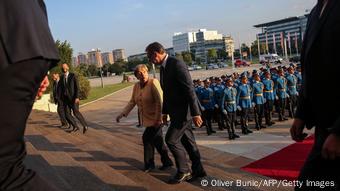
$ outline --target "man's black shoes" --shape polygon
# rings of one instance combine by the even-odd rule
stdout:
[[[192,177],[191,173],[189,172],[187,173],[177,173],[174,177],[170,179],[168,183],[171,184],[178,184],[184,181],[190,180]]]

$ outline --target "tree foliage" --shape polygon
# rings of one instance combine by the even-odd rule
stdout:
[[[215,49],[209,49],[208,52],[207,56],[208,58],[208,62],[215,61],[216,61],[217,57],[217,50]]]
[[[182,52],[183,61],[188,65],[190,65],[188,66],[192,65],[192,60],[193,62],[192,58],[192,54],[189,52]]]

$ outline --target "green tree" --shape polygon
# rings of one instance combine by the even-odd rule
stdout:
[[[111,64],[109,63],[105,63],[107,64],[104,64],[102,68],[103,76],[108,76],[109,74],[109,68]]]
[[[192,65],[192,56],[190,52],[182,52],[183,61],[188,65],[190,65],[188,66]]]
[[[175,57],[180,60],[183,61],[184,61],[182,54],[178,53],[175,53]]]
[[[253,43],[252,41],[251,48],[251,52],[253,57],[259,57],[258,52],[258,42],[256,39]]]
[[[98,76],[99,69],[98,69],[96,65],[92,64],[91,64],[89,65],[88,66],[88,72],[90,76]]]
[[[110,65],[109,69],[110,73],[115,73],[116,75],[120,75],[124,72],[126,71],[126,66],[123,66],[126,64],[123,62],[115,62],[114,64]]]
[[[215,49],[210,49],[209,48],[208,53],[207,55],[209,64],[211,61],[215,61],[216,63],[217,55],[217,50]]]
[[[250,48],[244,43],[242,43],[241,48],[242,57],[245,53],[246,57],[244,58],[248,58],[248,57],[250,54]]]
[[[83,75],[87,77],[89,77],[90,76],[88,70],[88,66],[89,68],[88,64],[86,64],[82,63],[78,65],[75,69],[76,69]]]
[[[221,59],[226,60],[228,56],[227,52],[226,51],[222,49],[218,49],[217,51],[217,55],[218,59]]]

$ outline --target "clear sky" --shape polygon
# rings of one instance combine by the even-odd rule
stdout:
[[[236,42],[234,46],[238,47],[239,41],[248,43],[256,38],[257,30],[253,28],[253,25],[293,16],[299,16],[304,14],[306,9],[311,9],[318,0],[162,0],[49,0],[44,0],[47,6],[50,26],[55,39],[70,41],[76,56],[78,52],[86,52],[94,48],[99,48],[103,51],[110,51],[113,49],[122,48],[126,49],[127,55],[135,54],[144,52],[145,46],[149,43],[156,41],[160,42],[166,47],[172,47],[172,37],[175,32],[184,32],[195,31],[201,28],[205,28],[209,30],[217,30],[221,33],[227,35],[232,35]]]

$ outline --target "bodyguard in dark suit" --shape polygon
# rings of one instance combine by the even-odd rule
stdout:
[[[64,105],[62,98],[62,85],[61,87],[62,81],[60,81],[60,77],[58,73],[54,73],[53,75],[52,73],[53,84],[52,89],[53,87],[53,96],[54,102],[57,106],[57,112],[59,116],[61,123],[61,128],[64,128],[68,126],[68,122],[66,118],[65,110]]]
[[[61,77],[62,82],[61,85],[63,101],[65,105],[65,111],[67,120],[72,124],[70,125],[74,128],[72,130],[67,132],[74,132],[79,130],[79,128],[74,118],[71,114],[71,110],[76,118],[77,118],[83,127],[83,133],[84,133],[88,130],[87,124],[84,118],[80,112],[79,109],[79,84],[77,79],[74,73],[69,72],[69,68],[68,64],[64,63],[62,66],[63,75]]]
[[[43,0],[1,0],[0,3],[0,98],[0,117],[0,191],[13,190],[37,191],[56,190],[33,171],[28,169],[22,164],[26,154],[24,135],[27,119],[30,113],[41,82],[46,75],[50,67],[55,66],[59,58],[55,44],[50,32],[48,24],[45,6]]]
[[[294,141],[301,141],[304,139],[303,130],[305,126],[308,128],[315,126],[315,142],[311,152],[300,173],[299,180],[306,182],[306,180],[330,181],[332,186],[322,189],[318,187],[309,187],[305,184],[301,189],[297,188],[295,190],[340,190],[340,108],[340,91],[333,91],[329,94],[324,92],[325,85],[329,88],[339,88],[339,80],[338,76],[340,69],[339,59],[340,45],[340,1],[336,0],[319,0],[317,4],[310,13],[302,49],[301,57],[303,81],[298,103],[295,119],[291,129],[291,135]]]
[[[201,113],[191,77],[185,64],[176,58],[168,56],[165,51],[163,46],[159,43],[155,42],[147,46],[146,50],[149,60],[153,63],[161,66],[160,80],[163,91],[163,109],[162,113],[164,114],[163,120],[165,123],[169,114],[171,123],[165,138],[167,144],[175,159],[177,168],[177,173],[168,183],[177,183],[194,178],[207,176],[201,162],[200,155],[191,127],[192,121],[199,128],[202,124]],[[192,162],[192,175],[187,163],[186,152],[189,154],[190,159]]]

